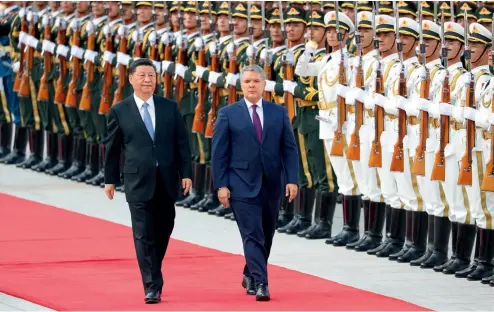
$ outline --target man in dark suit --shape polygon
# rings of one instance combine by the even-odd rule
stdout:
[[[281,195],[289,196],[290,203],[298,192],[298,150],[286,108],[263,100],[262,96],[266,83],[265,74],[258,65],[248,65],[242,70],[240,78],[244,99],[223,108],[218,113],[213,136],[212,159],[213,179],[215,188],[218,189],[218,198],[225,207],[231,206],[242,238],[246,262],[242,284],[250,295],[256,295],[257,302],[270,300],[267,273],[267,262],[272,243],[279,211]],[[283,173],[286,178],[286,193],[282,195],[281,180]]]
[[[165,98],[153,95],[156,84],[156,69],[150,59],[140,59],[133,62],[129,68],[129,80],[134,90],[133,94],[111,108],[108,118],[108,138],[106,143],[105,182],[105,192],[109,199],[113,199],[116,185],[120,180],[120,169],[119,165],[120,155],[123,150],[125,160],[123,170],[125,181],[125,195],[130,208],[135,248],[144,286],[146,303],[156,303],[160,301],[163,284],[161,266],[174,225],[175,211],[174,204],[179,191],[179,177],[186,195],[192,185],[191,176],[191,153],[186,129],[176,103]]]

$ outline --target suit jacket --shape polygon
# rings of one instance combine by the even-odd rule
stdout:
[[[120,180],[120,158],[122,151],[124,155],[124,162],[123,171],[125,183],[125,194],[128,202],[138,202],[151,200],[155,192],[156,178],[156,164],[157,162],[169,196],[175,201],[179,190],[179,179],[191,178],[191,152],[188,137],[183,119],[176,103],[165,98],[157,96],[153,96],[155,108],[155,135],[154,142],[147,131],[132,94],[111,108],[108,118],[108,136],[106,144],[105,167],[105,184],[117,184]]]
[[[212,160],[213,180],[215,188],[228,187],[232,198],[253,198],[258,195],[262,187],[267,187],[274,198],[279,198],[281,194],[281,177],[284,172],[287,183],[298,184],[298,151],[292,127],[289,120],[286,108],[271,102],[263,101],[262,106],[264,119],[262,143],[257,138],[246,102],[243,98],[238,102],[234,103],[219,110],[212,141]],[[267,181],[266,185],[262,184],[263,174]]]

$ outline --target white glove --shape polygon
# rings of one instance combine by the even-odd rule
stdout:
[[[21,31],[19,34],[19,43],[27,44],[26,43],[26,37],[29,35],[25,32]]]
[[[398,108],[402,110],[406,111],[409,105],[410,105],[408,100],[405,98],[401,96],[398,96],[395,103],[396,103],[396,108]]]
[[[179,76],[183,78],[184,78],[185,72],[189,68],[179,63],[176,63],[175,66],[175,73]]]
[[[82,60],[83,58],[84,50],[82,48],[75,46],[71,46],[71,56],[73,57],[77,57],[77,58]]]
[[[376,93],[373,98],[374,104],[384,108],[386,106],[387,98],[381,94]]]
[[[473,108],[469,107],[465,107],[464,110],[464,118],[471,121],[475,121],[476,115],[477,114],[477,110]]]
[[[368,97],[370,97],[368,92],[364,91],[366,90],[359,89],[357,88],[355,99],[362,103],[364,103],[366,102]]]
[[[28,36],[26,40],[27,40],[27,43],[26,44],[31,47],[36,49],[39,42],[39,40],[32,36]]]
[[[156,71],[157,73],[161,73],[161,62],[157,61],[153,61],[155,60],[152,61],[155,67],[156,67]]]
[[[163,74],[169,70],[169,66],[173,63],[169,61],[162,61],[161,67],[162,71],[162,75]]]
[[[103,60],[106,62],[110,63],[111,64],[115,56],[115,54],[109,51],[105,51],[103,56]]]
[[[384,105],[385,112],[386,112],[389,114],[396,115],[394,116],[398,115],[397,103],[396,99],[387,99]]]
[[[363,102],[366,109],[373,109],[375,104],[375,100],[373,96],[371,95],[370,95],[366,97],[364,102]]]
[[[117,63],[126,66],[128,66],[130,62],[130,58],[131,59],[129,55],[124,53],[118,52],[117,53]]]
[[[454,107],[448,103],[440,103],[439,106],[439,111],[440,115],[448,116],[452,116],[451,115],[453,112]]]
[[[304,54],[305,54],[310,57],[315,54],[316,51],[312,46],[310,42],[309,42],[305,45],[305,49]]]
[[[94,65],[95,61],[95,60],[98,55],[98,53],[94,51],[90,50],[86,50],[86,52],[84,54],[84,59],[93,63]]]
[[[275,88],[276,82],[271,80],[266,80],[266,84],[265,91],[269,92],[273,92]]]
[[[202,77],[204,73],[207,69],[206,67],[200,66],[197,65],[196,68],[196,73],[197,77],[202,78]]]
[[[489,123],[494,126],[494,114],[490,114],[489,119]]]
[[[432,117],[437,119],[440,118],[440,112],[439,108],[440,104],[436,103],[431,103],[428,108],[429,115]]]
[[[48,40],[43,40],[42,47],[42,49],[43,51],[51,53],[53,55],[55,51],[56,46],[55,43],[52,42]]]
[[[67,46],[63,45],[58,45],[56,49],[56,53],[57,55],[61,55],[65,57],[66,58],[68,54],[69,50],[69,48]]]
[[[464,120],[464,115],[463,113],[464,107],[454,107],[453,110],[453,116],[455,120],[459,122],[463,122]]]
[[[212,71],[210,72],[209,73],[209,80],[210,84],[217,84],[217,81],[218,79],[221,75],[221,73]]]
[[[479,111],[478,110],[475,119],[475,123],[477,127],[482,127],[480,128],[488,129],[489,127],[488,117],[483,113],[482,113]]]
[[[294,94],[295,89],[297,85],[297,83],[293,81],[285,80],[283,80],[283,90],[292,94]]]
[[[355,105],[355,100],[358,93],[354,91],[356,90],[352,88],[350,88],[350,92],[347,92],[346,94],[345,101],[346,105]]]
[[[239,78],[239,76],[238,74],[234,74],[228,73],[226,77],[226,81],[228,85],[235,86]]]
[[[13,71],[17,73],[19,70],[20,66],[20,62],[18,61],[16,62],[12,65],[12,67]]]
[[[432,105],[432,102],[426,99],[420,98],[417,102],[418,105],[417,106],[419,110],[426,111],[426,113],[429,109],[430,105]]]

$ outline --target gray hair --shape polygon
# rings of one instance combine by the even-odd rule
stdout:
[[[253,71],[259,73],[261,76],[263,81],[267,80],[266,79],[266,75],[263,69],[258,65],[252,64],[254,65],[250,65],[246,66],[241,70],[240,75],[240,80],[242,81],[243,76],[245,72],[251,72]]]

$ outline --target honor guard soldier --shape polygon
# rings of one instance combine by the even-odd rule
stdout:
[[[415,20],[417,16],[417,6],[415,2],[411,1],[399,1],[398,7],[399,11],[399,14],[400,18],[409,18],[413,20]],[[423,10],[421,14],[424,14]],[[426,1],[421,1],[424,2]]]
[[[16,40],[19,35],[15,25],[20,23],[19,8],[14,2],[4,2],[5,8],[2,13],[0,21],[0,101],[0,162],[9,163],[17,163],[21,161],[24,154],[25,146],[25,128],[22,128],[22,121],[20,117],[18,99],[13,90],[15,74],[13,70],[14,62],[18,62],[19,56]],[[12,132],[14,124],[16,129],[14,145],[14,150],[11,154]]]
[[[55,18],[53,27],[51,29],[50,38],[43,36],[42,46],[43,54],[51,54],[53,61],[52,70],[47,83],[48,89],[48,100],[55,110],[53,120],[56,127],[58,136],[57,141],[57,162],[55,166],[45,170],[46,174],[57,175],[67,170],[71,165],[76,146],[73,142],[72,130],[68,118],[67,109],[65,106],[65,99],[70,78],[68,71],[69,61],[67,57],[69,49],[66,37],[67,29],[75,17],[75,5],[71,2],[65,1],[61,3],[63,15],[59,15]],[[47,97],[44,90],[38,94],[42,99]]]
[[[492,35],[491,31],[478,23],[474,23],[469,26],[469,41],[471,49],[471,60],[465,57],[468,66],[471,61],[471,76],[475,80],[469,85],[474,87],[474,104],[469,98],[468,94],[465,98],[466,102],[463,114],[467,124],[466,147],[457,149],[463,156],[460,165],[460,175],[459,182],[466,184],[466,189],[471,211],[471,215],[475,220],[477,227],[476,258],[474,262],[469,268],[455,273],[456,277],[465,277],[469,280],[477,281],[490,277],[493,273],[493,266],[491,262],[494,255],[494,247],[491,243],[493,238],[494,228],[492,221],[494,202],[494,193],[481,190],[480,186],[484,183],[484,176],[487,162],[492,155],[490,142],[491,136],[486,130],[489,126],[488,117],[492,110],[492,92],[484,92],[486,86],[491,78],[488,60],[492,42]],[[463,172],[466,168],[471,171],[471,178],[462,179]],[[474,131],[471,126],[475,127],[474,142],[469,137],[468,131]],[[465,160],[472,160],[465,168]],[[466,95],[470,89],[466,88]],[[469,150],[471,145],[473,149]]]
[[[492,25],[493,10],[485,5],[481,4],[477,10],[476,14],[478,19],[477,18],[477,23],[481,24],[482,25],[488,29],[491,29]]]
[[[297,124],[301,164],[299,176],[301,188],[309,188],[315,190],[315,210],[314,221],[310,227],[297,233],[298,236],[313,239],[329,238],[331,234],[332,222],[335,210],[338,193],[335,175],[322,141],[319,138],[319,121],[315,118],[318,114],[319,96],[317,79],[315,75],[304,76],[309,69],[308,62],[319,62],[328,54],[325,47],[326,41],[326,26],[324,22],[324,12],[317,10],[307,12],[306,18],[309,40],[306,44],[304,53],[299,58],[296,66],[295,73],[299,78],[297,82],[289,81],[283,81],[294,95],[298,110],[296,121]]]
[[[433,21],[433,23],[436,16],[437,18],[438,13],[438,9],[439,7],[436,2],[432,1],[420,1],[419,4],[421,6],[422,20],[425,21]]]
[[[462,1],[458,3],[458,6],[457,13],[455,18],[457,23],[458,23],[462,26],[466,26],[465,19],[468,19],[468,25],[477,22],[478,17],[476,13],[476,12],[478,8],[476,4],[476,1]]]

